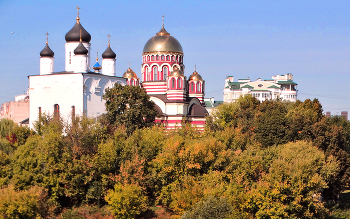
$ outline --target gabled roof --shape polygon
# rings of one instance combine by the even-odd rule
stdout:
[[[275,85],[271,85],[273,86],[269,86],[268,88],[274,88],[279,89],[281,88]]]
[[[244,82],[228,82],[229,88],[234,89],[240,89],[240,85],[246,83]]]
[[[243,88],[254,88],[254,87],[247,84],[243,86],[241,87]]]

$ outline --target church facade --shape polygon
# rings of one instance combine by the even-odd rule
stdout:
[[[100,65],[97,57],[95,65],[91,68],[91,36],[83,27],[80,22],[78,6],[78,13],[75,25],[65,36],[65,70],[60,72],[54,72],[54,52],[50,49],[47,38],[45,47],[40,53],[40,75],[28,75],[29,81],[30,112],[29,119],[30,128],[42,113],[57,116],[69,121],[72,117],[77,116],[97,117],[105,112],[105,102],[102,98],[106,88],[112,88],[116,82],[123,85],[140,86],[145,88],[151,100],[155,102],[157,110],[161,116],[156,121],[165,123],[168,128],[173,128],[181,125],[183,121],[203,129],[207,112],[204,106],[204,94],[205,82],[199,74],[195,71],[187,78],[184,73],[185,69],[183,62],[184,55],[181,44],[164,29],[164,22],[160,31],[146,43],[142,54],[141,81],[133,70],[129,67],[123,76],[117,76],[115,71],[116,55],[112,50],[109,42],[106,50],[102,55],[102,65]]]

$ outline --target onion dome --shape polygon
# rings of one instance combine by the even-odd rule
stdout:
[[[136,74],[130,67],[129,65],[129,67],[125,73],[123,74],[123,78],[134,79],[139,79]]]
[[[88,53],[88,51],[82,43],[81,41],[74,51],[74,54],[77,55],[87,55]]]
[[[184,76],[184,73],[176,66],[174,66],[174,70],[169,74],[169,77],[175,77]]]
[[[189,81],[204,81],[201,76],[202,75],[198,74],[199,73],[195,70],[189,78]]]
[[[108,43],[108,46],[104,53],[102,54],[102,58],[108,58],[115,59],[116,57],[116,55],[110,47],[110,43]]]
[[[43,57],[52,57],[54,56],[54,52],[52,51],[48,45],[48,43],[46,43],[46,45],[42,51],[40,52],[40,56]]]
[[[76,19],[77,20],[75,25],[73,27],[65,36],[66,43],[67,42],[76,42],[80,41],[80,37],[83,42],[90,42],[91,40],[91,36],[83,27],[80,23],[80,21],[79,14]],[[80,35],[80,30],[81,32],[81,38]]]
[[[160,31],[154,36],[150,39],[147,42],[144,47],[143,52],[143,53],[158,52],[174,52],[183,53],[183,50],[181,45],[177,39],[172,36],[165,30],[164,25],[163,25]]]
[[[98,62],[98,56],[96,59],[96,62],[94,66],[93,67],[94,70],[97,71],[101,70],[102,68],[100,64]]]

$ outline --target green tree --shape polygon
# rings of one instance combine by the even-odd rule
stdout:
[[[141,88],[138,86],[131,86],[127,85],[123,86],[116,83],[114,87],[110,89],[106,89],[106,93],[104,94],[103,99],[106,100],[106,107],[107,113],[105,119],[111,124],[117,126],[125,126],[126,130],[129,135],[137,129],[148,127],[152,126],[157,115],[154,102],[150,101],[150,97],[146,93],[145,89]]]
[[[112,212],[116,215],[117,218],[126,219],[131,219],[135,218],[135,216],[139,215],[147,209],[147,196],[145,196],[143,191],[141,187],[137,185],[132,185],[128,184],[124,185],[120,184],[115,184],[114,190],[110,190],[106,197],[106,200],[111,207]]]

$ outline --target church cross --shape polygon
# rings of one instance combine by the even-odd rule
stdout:
[[[162,16],[162,26],[164,29],[164,13]]]
[[[76,7],[77,11],[77,17],[79,17],[79,9],[82,9],[78,7],[80,6],[78,6]]]
[[[48,32],[45,33],[46,37],[46,44],[48,44],[48,34],[49,36]]]
[[[110,34],[106,35],[108,36],[108,47],[110,44],[110,36],[111,38]]]

